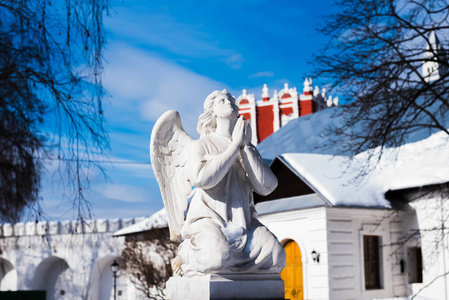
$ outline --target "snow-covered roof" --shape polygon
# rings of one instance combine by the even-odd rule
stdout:
[[[273,201],[269,201],[261,202],[256,204],[256,210],[259,215],[269,214],[279,212],[295,210],[307,208],[323,206],[324,204],[323,200],[319,196],[315,194],[305,195],[299,196],[280,199]]]
[[[275,157],[284,153],[310,153],[335,154],[335,149],[326,146],[328,142],[328,135],[329,127],[337,127],[342,121],[340,115],[341,108],[337,107],[334,107],[309,115],[291,120],[277,131],[268,137],[263,141],[257,145],[258,150],[264,159],[273,160]]]
[[[338,144],[346,144],[345,136],[335,136],[331,129],[334,128],[341,128],[345,122],[346,113],[343,107],[333,107],[328,109],[305,116],[291,120],[277,131],[258,144],[257,148],[264,160],[268,160],[272,161],[276,156],[286,153],[307,153],[337,155],[350,155],[346,152],[342,152],[337,148]],[[424,139],[431,135],[431,127],[415,130],[408,134],[406,143],[416,142]],[[438,119],[442,125],[449,125],[449,114],[446,114],[446,119]],[[356,134],[364,130],[358,123],[357,127],[351,128]],[[423,119],[422,122],[431,122],[431,120]],[[434,134],[438,130],[433,130]]]
[[[139,222],[127,227],[121,229],[115,232],[113,236],[120,236],[147,231],[153,229],[158,229],[168,227],[166,212],[165,208],[160,210],[152,215]]]
[[[427,138],[417,142],[405,144],[398,149],[385,149],[381,159],[366,176],[360,177],[358,166],[362,166],[368,161],[369,152],[363,152],[354,157],[348,169],[348,157],[317,153],[285,153],[277,157],[288,166],[320,195],[333,205],[340,206],[385,207],[390,207],[390,202],[385,199],[385,193],[389,190],[396,190],[449,182],[449,141],[447,135],[443,132],[433,134]]]

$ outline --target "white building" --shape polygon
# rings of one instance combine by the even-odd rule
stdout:
[[[323,133],[339,119],[334,117],[339,108],[334,108],[292,121],[257,146],[264,158],[274,159],[270,166],[279,179],[279,187],[270,195],[256,198],[260,220],[273,231],[287,250],[288,266],[282,275],[286,284],[286,299],[375,299],[417,297],[413,299],[448,299],[449,282],[447,274],[449,270],[449,258],[447,229],[441,227],[449,216],[449,141],[443,132],[424,136],[422,130],[409,138],[414,141],[396,149],[386,149],[382,159],[367,177],[354,177],[359,174],[348,169],[348,157],[335,156],[334,149],[325,146],[326,140]],[[367,161],[368,153],[361,153],[354,158],[351,165],[356,168]]]
[[[447,61],[449,59],[438,38],[438,37],[434,31],[432,31],[429,37],[429,43],[426,48],[424,55],[425,62],[424,60],[422,67],[422,74],[426,81],[431,82],[437,80],[441,78],[441,76],[446,75],[449,70],[445,65],[441,64],[442,61]]]
[[[4,224],[0,227],[0,291],[46,291],[46,297],[41,294],[34,294],[22,299],[45,299],[49,300],[58,299],[90,299],[94,300],[107,299],[113,299],[113,274],[110,266],[114,260],[120,260],[120,255],[124,245],[124,237],[113,237],[113,233],[124,227],[134,224],[136,220],[132,219],[125,220],[116,219],[112,220],[98,220],[90,222],[69,221],[65,222],[51,222]],[[117,299],[136,299],[136,293],[126,276],[119,271],[117,278]],[[11,299],[17,299],[18,295],[10,295]],[[0,293],[0,299],[7,296]]]

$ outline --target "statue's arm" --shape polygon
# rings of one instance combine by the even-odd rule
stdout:
[[[278,181],[276,177],[269,167],[265,164],[255,146],[249,143],[241,150],[243,159],[244,166],[250,180],[251,184],[253,188],[258,194],[263,195],[267,195],[271,193],[278,185]]]
[[[200,141],[192,142],[189,152],[189,156],[187,165],[190,181],[193,186],[199,188],[208,189],[217,185],[227,173],[232,165],[239,151],[239,147],[233,143],[223,152],[217,155],[210,155],[205,153],[204,147]]]

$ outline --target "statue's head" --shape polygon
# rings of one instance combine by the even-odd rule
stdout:
[[[224,101],[230,104],[230,108],[234,111],[228,117],[238,119],[238,107],[236,106],[234,97],[229,93],[225,90],[221,91],[216,90],[209,95],[204,102],[204,113],[200,115],[197,127],[197,130],[201,137],[208,135],[216,131],[216,123],[217,115],[216,110],[219,109],[220,104]]]

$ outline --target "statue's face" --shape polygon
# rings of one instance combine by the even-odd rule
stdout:
[[[238,110],[238,109],[235,103],[235,100],[231,97],[228,98],[226,95],[221,95],[216,98],[215,97],[214,107],[213,111],[217,118],[223,118],[228,119],[237,118]]]

